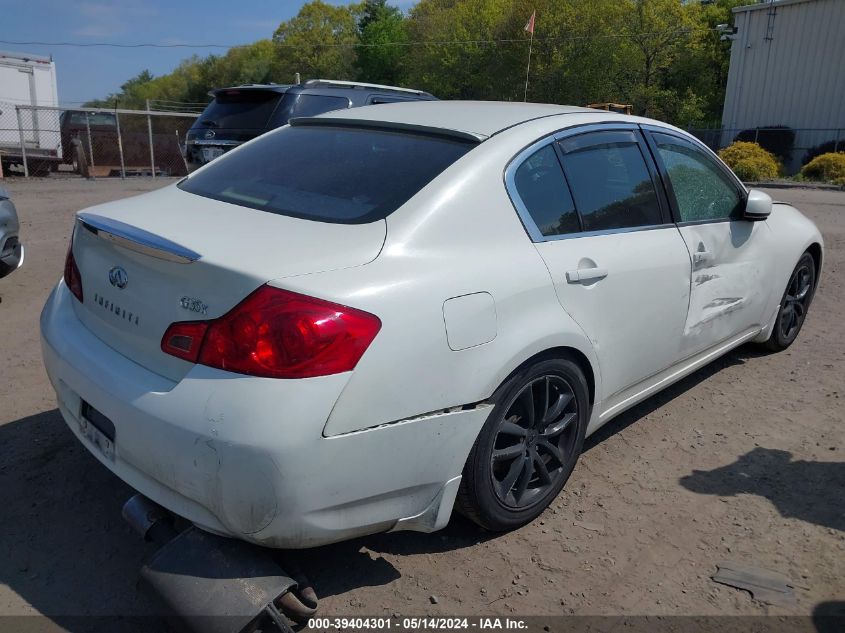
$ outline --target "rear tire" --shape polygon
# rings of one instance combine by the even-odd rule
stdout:
[[[587,380],[578,365],[567,359],[550,359],[537,362],[519,371],[505,382],[493,396],[494,407],[483,427],[467,459],[456,502],[459,511],[484,528],[493,531],[505,531],[517,528],[535,519],[559,493],[568,479],[581,452],[590,410]]]
[[[790,346],[797,337],[803,325],[815,291],[816,275],[814,258],[806,251],[799,260],[791,275],[781,300],[774,326],[769,338],[763,344],[768,351],[777,352],[784,350]]]

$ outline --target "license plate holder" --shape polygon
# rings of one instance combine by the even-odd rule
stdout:
[[[214,147],[206,147],[202,149],[202,154],[204,162],[210,162],[215,159],[223,155],[223,149]]]
[[[104,457],[111,461],[115,460],[115,427],[111,420],[96,409],[87,402],[83,400],[81,404],[79,423],[80,432],[90,442],[95,445]]]

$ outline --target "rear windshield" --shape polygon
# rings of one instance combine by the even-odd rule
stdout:
[[[445,169],[475,146],[474,142],[424,134],[371,129],[304,125],[284,128],[265,135],[212,163],[179,184],[180,189],[199,195],[273,213],[318,221],[338,223],[365,223],[385,218],[408,200]]]
[[[284,93],[262,90],[240,90],[234,89],[219,92],[199,117],[198,122],[200,126],[212,128],[246,129],[261,130],[265,128],[279,101],[283,97]]]

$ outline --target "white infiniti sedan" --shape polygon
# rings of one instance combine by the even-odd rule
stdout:
[[[775,351],[789,347],[800,331],[819,279],[823,251],[820,231],[796,209],[745,187],[711,151],[684,132],[656,121],[581,108],[531,104],[444,101],[378,105],[304,119],[255,139],[168,188],[79,212],[63,276],[40,315],[44,361],[63,416],[80,441],[107,467],[136,490],[206,530],[271,547],[302,548],[387,530],[434,531],[446,525],[454,507],[490,530],[509,530],[536,518],[565,485],[587,436],[614,416],[742,343],[754,341]]]

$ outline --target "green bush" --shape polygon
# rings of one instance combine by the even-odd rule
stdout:
[[[750,142],[736,141],[729,146],[719,151],[719,156],[736,174],[742,181],[760,181],[773,180],[783,173],[783,168],[774,155],[755,143]]]
[[[813,159],[802,168],[801,175],[808,180],[831,182],[835,184],[845,184],[845,152],[831,152],[820,155]]]
[[[827,141],[811,148],[807,151],[802,159],[802,165],[805,165],[818,156],[824,154],[831,152],[840,151],[845,151],[845,138],[841,138],[843,139]]]

